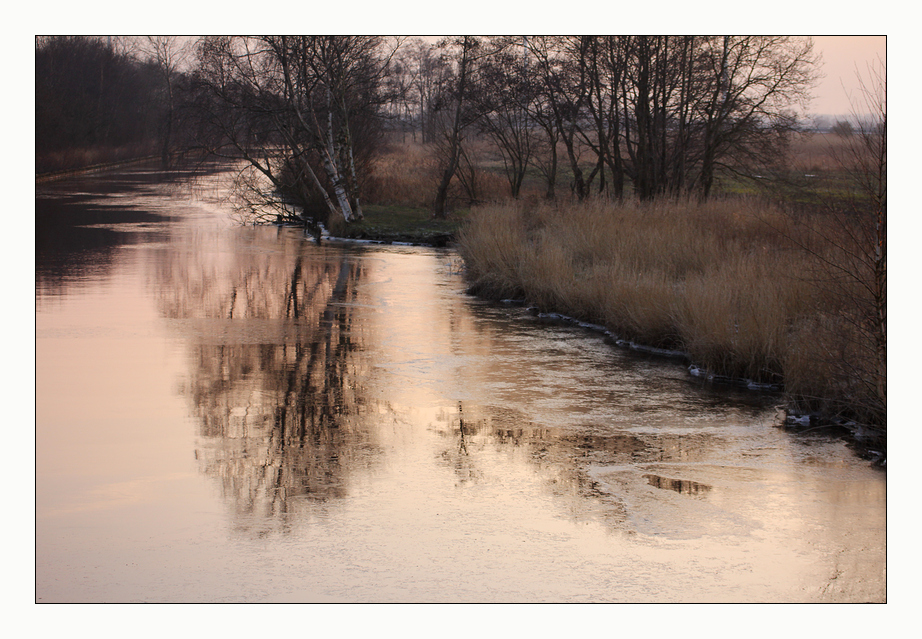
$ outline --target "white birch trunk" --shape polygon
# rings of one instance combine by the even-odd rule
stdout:
[[[348,223],[356,219],[349,201],[348,195],[342,183],[341,182],[334,185],[334,191],[337,197],[344,218]]]
[[[329,210],[333,214],[342,214],[343,210],[337,210],[335,203],[331,199],[326,191],[321,184],[318,178],[308,164],[306,167],[306,171],[310,176],[315,186],[322,196]]]
[[[346,221],[350,222],[355,219],[343,178],[343,173],[337,165],[336,161],[337,155],[334,140],[332,108],[330,108],[331,96],[329,88],[327,88],[327,105],[328,111],[326,136],[321,135],[321,139],[325,139],[325,147],[322,154],[322,161],[333,188],[341,213]],[[315,115],[315,123],[318,129],[318,134],[320,128]]]
[[[364,215],[362,211],[358,194],[358,184],[356,176],[354,159],[352,146],[351,135],[347,137],[347,148],[348,154],[349,168],[352,181],[351,187],[354,195],[355,207],[353,212],[356,219],[364,219]]]
[[[324,149],[323,158],[323,164],[329,178],[333,186],[335,196],[339,205],[340,211],[346,221],[349,222],[355,219],[349,200],[348,194],[344,184],[342,174],[334,162],[334,155],[331,153],[332,149]]]

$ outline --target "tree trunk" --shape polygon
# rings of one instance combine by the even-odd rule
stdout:
[[[172,71],[168,68],[164,68],[164,72],[167,85],[167,97],[168,101],[166,119],[162,142],[161,157],[162,169],[168,169],[170,165],[170,154],[171,140],[174,112],[174,101],[171,75]]]
[[[448,213],[447,202],[450,183],[456,172],[459,162],[459,153],[460,145],[453,136],[450,143],[449,160],[441,179],[436,197],[434,209],[434,217],[442,219],[446,218]]]
[[[469,38],[465,36],[462,43],[462,55],[460,63],[456,110],[455,111],[452,129],[449,135],[449,155],[446,167],[443,173],[436,196],[433,216],[442,219],[446,218],[448,214],[447,204],[449,187],[457,169],[459,163],[461,136],[461,120],[467,83],[469,60]]]

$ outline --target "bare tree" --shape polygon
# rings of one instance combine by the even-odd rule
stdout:
[[[395,120],[405,142],[407,129],[411,128],[415,140],[418,114],[415,90],[420,72],[420,68],[416,61],[414,48],[418,46],[426,46],[421,39],[415,39],[398,50],[393,57],[389,71],[383,79],[384,89],[387,101],[386,106],[389,117]]]
[[[773,37],[693,36],[585,36],[564,38],[538,37],[528,39],[543,96],[539,103],[552,118],[566,150],[573,178],[572,189],[579,198],[587,196],[596,177],[600,193],[610,184],[616,197],[622,194],[626,179],[631,179],[635,193],[643,199],[695,189],[705,198],[710,194],[718,170],[749,173],[753,166],[779,157],[798,122],[790,107],[805,103],[815,77],[815,59],[810,39]],[[584,163],[581,151],[588,148],[595,158]]]
[[[414,38],[403,43],[393,56],[393,61],[385,80],[393,100],[392,110],[396,110],[413,129],[414,140],[419,130],[421,142],[428,143],[435,141],[435,132],[433,113],[442,91],[447,86],[451,71],[449,60],[439,53],[438,47],[418,38]]]
[[[165,112],[162,132],[161,159],[163,167],[167,168],[170,164],[170,156],[176,108],[175,81],[182,65],[188,60],[192,53],[192,45],[190,41],[173,36],[148,36],[139,45],[140,50],[160,71],[165,87]]]
[[[494,142],[502,158],[512,197],[518,198],[533,151],[533,125],[529,113],[529,104],[532,100],[534,91],[528,77],[527,48],[505,38],[493,40],[491,47],[494,52],[482,67],[480,86],[474,97],[481,115],[478,121],[480,130]]]
[[[623,39],[611,36],[585,38],[580,50],[580,63],[588,77],[589,87],[587,98],[587,106],[593,126],[590,130],[591,134],[583,133],[583,139],[596,154],[599,177],[599,193],[606,190],[605,172],[603,165],[607,165],[611,174],[613,195],[619,199],[623,197],[626,175],[621,150],[621,131],[625,118],[625,108],[619,96],[626,70],[626,56]]]
[[[443,137],[440,141],[440,152],[442,164],[442,175],[436,194],[433,215],[438,218],[445,218],[448,214],[448,201],[449,187],[459,168],[462,158],[462,145],[466,131],[479,118],[471,94],[476,88],[476,78],[481,62],[490,55],[490,49],[486,47],[481,39],[473,36],[463,36],[459,38],[443,40],[439,45],[454,58],[456,66],[454,80],[442,96],[451,117],[443,132]]]
[[[698,181],[701,195],[705,198],[711,193],[717,168],[739,171],[755,162],[764,162],[782,149],[789,133],[796,129],[797,119],[790,107],[807,104],[809,92],[815,81],[817,56],[813,53],[813,41],[808,38],[753,36],[742,37],[722,36],[706,39],[701,53],[704,69],[703,82],[709,96],[698,105],[696,115],[704,124],[701,166]]]
[[[268,36],[255,38],[205,38],[199,46],[198,81],[203,125],[212,133],[212,151],[228,148],[241,155],[275,190],[298,200],[303,221],[323,222],[328,215],[340,216],[348,222],[362,218],[360,197],[361,181],[358,155],[373,142],[373,125],[380,107],[379,86],[390,58],[381,38],[361,36]],[[320,214],[312,210],[312,199],[319,196],[327,212]]]
[[[887,389],[887,90],[885,62],[880,61],[875,65],[868,65],[866,78],[857,73],[860,86],[859,95],[852,99],[852,118],[858,125],[843,147],[832,147],[834,158],[856,188],[851,200],[851,212],[839,215],[840,234],[831,242],[835,248],[832,258],[821,256],[826,271],[830,274],[831,292],[838,298],[857,339],[856,358],[838,363],[851,382],[859,387],[860,396],[865,398],[861,417],[872,423],[886,425]]]
[[[838,191],[846,184],[851,191],[846,198],[824,194],[823,205],[817,213],[802,220],[810,225],[787,237],[810,256],[815,267],[807,276],[816,286],[818,306],[814,317],[805,318],[807,339],[796,357],[801,360],[821,362],[826,376],[788,389],[802,409],[815,410],[855,422],[865,434],[885,441],[887,410],[887,213],[886,66],[881,63],[875,67],[869,67],[868,80],[859,77],[862,92],[852,101],[853,119],[860,123],[855,133],[843,144],[830,145],[830,153],[845,179],[838,182]]]
[[[689,37],[653,36],[638,36],[624,39],[620,47],[625,68],[621,76],[621,98],[624,116],[620,119],[625,151],[624,169],[633,181],[635,193],[643,200],[670,192],[679,193],[684,188],[685,168],[694,162],[688,136],[694,129],[689,126],[690,104],[701,90],[694,87],[694,67],[688,64],[687,58],[693,54],[690,50],[694,40]]]
[[[535,36],[527,39],[529,51],[535,64],[535,78],[537,90],[547,115],[556,131],[555,138],[563,142],[573,179],[570,190],[580,199],[586,197],[589,191],[582,164],[580,126],[589,91],[588,76],[580,62],[586,42],[583,38]]]
[[[541,38],[523,37],[527,63],[526,78],[531,98],[526,102],[528,119],[543,135],[532,136],[533,153],[532,158],[533,166],[543,175],[545,183],[545,198],[553,201],[556,197],[556,186],[558,171],[558,144],[560,140],[560,130],[554,104],[555,97],[547,89],[547,38]],[[541,58],[536,60],[536,52],[540,52]]]

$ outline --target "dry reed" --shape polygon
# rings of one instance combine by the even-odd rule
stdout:
[[[363,194],[367,202],[384,205],[398,205],[419,208],[431,207],[434,200],[438,166],[431,148],[415,143],[407,143],[399,145],[391,145],[375,158],[370,175],[363,186]]]
[[[368,203],[389,206],[400,206],[414,208],[432,208],[441,174],[438,145],[407,142],[391,142],[375,159],[370,172],[363,184],[363,199]],[[505,177],[493,171],[486,170],[475,163],[473,167],[463,159],[450,188],[449,198],[454,208],[466,208],[472,202],[492,202],[508,197],[510,189]],[[474,147],[471,152],[472,157],[479,157],[484,154],[481,145],[470,143]]]
[[[516,203],[475,208],[461,234],[460,246],[473,292],[492,298],[518,296],[539,307],[603,325],[621,337],[649,345],[684,350],[691,360],[717,374],[783,384],[803,403],[825,397],[823,408],[846,402],[848,384],[830,368],[830,354],[856,362],[860,355],[847,345],[857,343],[827,287],[810,275],[816,272],[816,256],[798,246],[822,247],[823,232],[773,205],[758,200],[728,199],[699,204],[695,201],[628,202],[617,204],[604,200],[577,203],[524,205]]]

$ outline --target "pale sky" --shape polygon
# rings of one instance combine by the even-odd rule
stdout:
[[[814,92],[815,97],[810,106],[810,112],[814,114],[847,115],[851,112],[848,93],[858,91],[857,71],[867,78],[867,63],[876,63],[878,57],[886,64],[887,44],[887,36],[813,36],[815,50],[823,55],[822,71],[826,77],[821,80]]]

